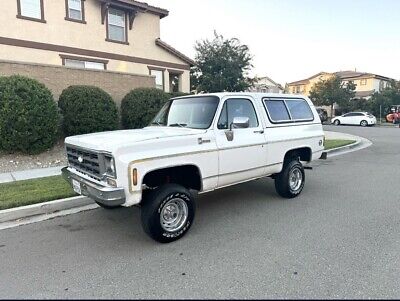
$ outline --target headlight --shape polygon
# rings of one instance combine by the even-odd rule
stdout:
[[[115,178],[116,176],[115,163],[113,157],[109,156],[105,155],[107,156],[104,156],[105,168],[105,172],[107,176],[110,176]]]

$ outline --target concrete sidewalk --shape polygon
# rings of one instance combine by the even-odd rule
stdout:
[[[24,180],[39,178],[51,176],[61,175],[61,168],[64,166],[59,166],[55,167],[43,168],[20,171],[5,173],[0,174],[0,183],[5,183],[17,181]]]

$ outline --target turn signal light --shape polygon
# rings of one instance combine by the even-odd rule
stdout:
[[[135,186],[137,185],[137,170],[136,168],[132,170],[132,185]]]

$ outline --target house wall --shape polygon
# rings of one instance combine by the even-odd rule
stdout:
[[[15,62],[0,60],[0,76],[16,75],[17,74],[33,78],[46,85],[51,90],[56,101],[58,100],[59,96],[64,89],[71,85],[93,85],[101,88],[110,94],[119,107],[121,101],[126,94],[133,89],[140,87],[155,87],[155,81],[154,77],[146,75],[122,73],[118,72],[97,70],[79,69],[50,65]]]
[[[74,55],[83,57],[108,60],[107,69],[111,71],[133,73],[137,73],[145,75],[149,74],[148,66],[171,68],[183,72],[181,79],[181,88],[183,92],[190,92],[189,64],[155,44],[155,40],[160,37],[160,16],[150,13],[138,13],[134,21],[132,30],[128,30],[128,45],[106,41],[106,24],[102,24],[100,2],[96,0],[85,0],[85,18],[86,24],[78,23],[65,20],[66,10],[64,0],[44,0],[44,17],[46,23],[38,22],[16,18],[17,12],[17,0],[2,0],[2,25],[0,29],[0,59],[26,62],[62,65],[60,54]],[[34,47],[25,41],[40,43]],[[22,40],[23,47],[14,44]],[[43,49],[34,49],[39,47]]]

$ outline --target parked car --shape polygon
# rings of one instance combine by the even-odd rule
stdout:
[[[200,193],[210,192],[217,189],[268,176],[274,179],[276,192],[284,198],[294,198],[302,192],[305,181],[305,165],[313,160],[326,157],[324,150],[324,134],[317,112],[309,98],[297,95],[286,95],[279,97],[274,94],[252,93],[215,93],[180,97],[169,100],[156,116],[149,126],[142,129],[114,131],[67,137],[65,141],[68,164],[61,172],[77,193],[91,197],[102,207],[109,209],[121,206],[127,207],[140,204],[142,225],[145,232],[157,242],[170,242],[180,238],[187,232],[193,223],[195,212],[195,200],[191,190],[196,190]]]
[[[359,125],[364,127],[367,126],[371,126],[376,124],[376,117],[371,114],[367,112],[351,112],[335,117],[330,122],[336,125]]]
[[[328,119],[328,115],[326,110],[322,108],[317,107],[316,109],[320,118],[320,119],[322,123],[327,121]]]

